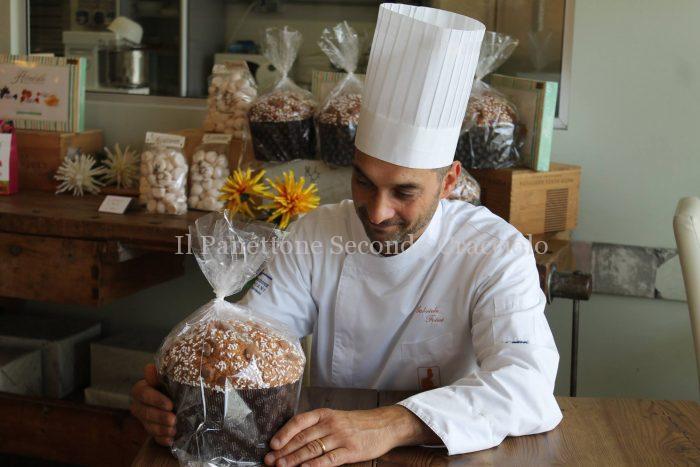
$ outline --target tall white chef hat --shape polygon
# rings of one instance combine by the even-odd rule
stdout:
[[[433,8],[384,3],[380,7],[365,82],[362,106],[355,144],[359,150],[371,156],[400,166],[412,168],[436,168],[448,166],[452,163],[473,80],[485,27],[479,22],[465,16]]]

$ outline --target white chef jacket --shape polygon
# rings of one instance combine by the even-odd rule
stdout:
[[[544,313],[545,302],[530,242],[514,228],[484,207],[476,207],[464,202],[441,200],[427,229],[410,248],[395,256],[381,256],[369,249],[369,240],[350,200],[320,207],[294,223],[289,240],[294,252],[281,250],[240,303],[285,323],[300,337],[313,333],[311,383],[317,386],[371,388],[383,390],[417,390],[435,387],[399,402],[414,413],[441,438],[451,455],[496,447],[505,437],[532,434],[552,430],[563,417],[552,393],[559,356]]]

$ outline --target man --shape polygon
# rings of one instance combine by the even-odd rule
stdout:
[[[278,254],[243,303],[286,323],[299,337],[313,333],[312,376],[313,385],[385,389],[426,390],[393,406],[363,411],[317,410],[295,416],[273,437],[265,463],[280,466],[326,466],[373,459],[400,445],[443,443],[451,455],[494,447],[506,437],[550,431],[562,418],[552,392],[559,357],[543,312],[545,301],[529,242],[511,226],[484,208],[445,199],[457,182],[462,166],[452,161],[484,29],[477,21],[444,11],[385,3],[380,9],[364,91],[352,181],[352,201],[323,206],[296,222],[291,235],[294,241],[322,242],[322,251]],[[175,434],[171,401],[158,392],[154,367],[147,368],[146,379],[134,386],[132,410],[158,442],[168,445]]]

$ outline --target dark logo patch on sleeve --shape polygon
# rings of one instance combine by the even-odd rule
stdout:
[[[252,286],[252,290],[259,294],[261,294],[267,290],[270,286],[272,282],[272,277],[265,272],[261,272],[257,277],[255,281]]]

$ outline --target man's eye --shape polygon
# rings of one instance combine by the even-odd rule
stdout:
[[[412,198],[415,194],[414,192],[397,191],[396,193],[395,191],[395,196],[400,199],[408,199]]]
[[[362,178],[357,177],[357,183],[361,186],[365,187],[369,187],[373,185],[367,180]]]

